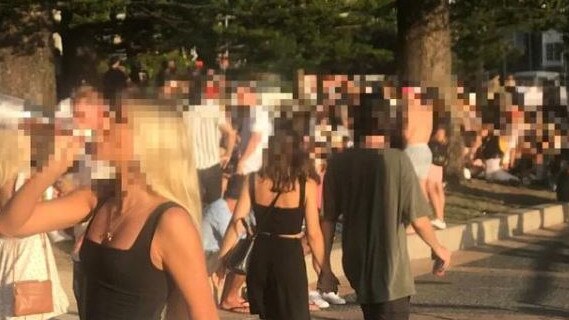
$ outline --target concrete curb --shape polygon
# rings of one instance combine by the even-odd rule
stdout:
[[[440,242],[452,252],[475,247],[500,240],[504,240],[516,235],[520,235],[535,230],[569,222],[569,203],[556,203],[515,210],[506,214],[495,214],[490,217],[478,218],[461,225],[452,226],[444,230],[437,230],[437,236]],[[426,244],[422,241],[418,235],[414,234],[408,236],[408,250],[411,260],[430,258],[431,252]],[[337,242],[332,249],[331,258],[332,268],[338,277],[343,276],[341,245]],[[306,260],[309,284],[317,281],[317,277],[312,267],[311,257],[307,255]]]

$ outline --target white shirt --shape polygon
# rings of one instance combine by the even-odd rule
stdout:
[[[189,111],[184,113],[185,122],[188,127],[189,133],[193,143],[194,153],[197,169],[200,170],[210,168],[220,163],[220,147],[221,133],[219,127],[226,123],[226,118],[221,106],[211,103],[205,105],[191,106]]]
[[[272,126],[270,120],[270,114],[268,108],[264,106],[257,106],[250,109],[251,130],[251,134],[257,133],[261,133],[261,141],[251,155],[243,162],[243,173],[247,174],[258,171],[262,165],[262,161],[263,149],[268,147],[269,136],[272,134]],[[242,149],[246,149],[245,145]]]

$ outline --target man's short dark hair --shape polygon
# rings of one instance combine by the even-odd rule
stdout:
[[[111,67],[116,64],[116,63],[121,61],[120,57],[116,55],[114,55],[109,58],[108,63],[109,67]]]
[[[385,136],[389,132],[389,128],[391,124],[389,103],[383,97],[382,90],[378,90],[371,93],[362,93],[360,96],[360,106],[350,106],[348,112],[353,131],[354,144],[356,145],[364,141],[365,137],[375,135]]]

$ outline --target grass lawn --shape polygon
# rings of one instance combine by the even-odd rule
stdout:
[[[447,198],[447,202],[445,210],[445,221],[455,224],[464,223],[470,219],[498,213],[507,213],[518,208],[528,207],[553,202],[555,202],[555,193],[542,187],[511,186],[492,183],[481,180],[474,179],[470,181],[464,182],[459,186],[449,187],[446,192]]]

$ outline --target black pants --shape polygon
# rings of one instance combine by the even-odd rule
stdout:
[[[86,289],[86,283],[85,276],[82,269],[81,262],[75,261],[73,263],[73,290],[74,294],[77,304],[79,319],[84,320],[86,319],[85,309]]]
[[[410,316],[410,297],[407,297],[399,299],[382,303],[366,304],[362,304],[361,306],[365,320],[408,320]]]
[[[203,205],[207,205],[221,198],[221,191],[222,171],[221,164],[217,164],[209,168],[198,170],[198,177],[200,185],[200,192]]]
[[[260,319],[273,320],[310,320],[308,300],[308,283],[304,256],[301,241],[297,239],[288,239],[259,235],[255,243],[251,254],[247,277],[247,295],[249,299],[251,314],[258,314]]]

